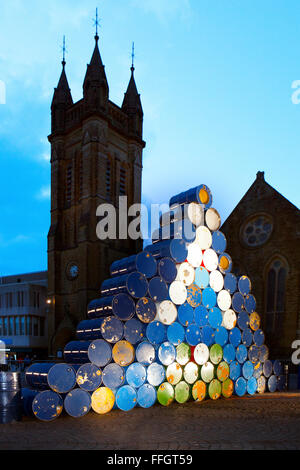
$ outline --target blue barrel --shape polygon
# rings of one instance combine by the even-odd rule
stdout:
[[[157,395],[155,387],[147,383],[146,383],[137,389],[137,403],[140,407],[145,408],[149,408],[155,404],[156,403]]]
[[[263,373],[266,378],[268,378],[272,375],[273,371],[273,365],[271,360],[266,360],[263,364]]]
[[[21,389],[21,397],[22,405],[23,415],[30,417],[34,416],[33,415],[32,404],[35,397],[39,392],[39,390],[35,389],[31,389],[25,387]]]
[[[147,369],[147,382],[155,387],[157,387],[162,383],[165,381],[166,376],[166,372],[165,367],[157,362],[154,362],[148,366]]]
[[[187,257],[188,252],[186,242],[181,239],[171,239],[169,240],[164,240],[145,247],[145,250],[148,251],[156,258],[170,257],[172,259],[177,263],[180,263],[185,261]]]
[[[124,368],[119,365],[119,364],[112,362],[108,364],[103,368],[103,385],[111,389],[112,390],[114,390],[118,388],[124,384],[125,380],[125,372]]]
[[[221,310],[217,307],[212,307],[214,308],[210,308],[208,315],[208,322],[211,327],[215,329],[219,328],[221,326],[222,322],[223,319]]]
[[[130,295],[135,298],[140,298],[146,295],[148,290],[148,283],[147,279],[145,275],[137,271],[136,271],[129,274],[125,274],[121,276],[115,277],[110,278],[103,281],[100,288],[100,292],[102,296],[110,296],[122,293],[126,293]]]
[[[149,342],[155,345],[159,345],[166,340],[166,326],[160,322],[158,321],[153,321],[147,325],[146,332],[146,336]]]
[[[112,348],[110,344],[106,341],[102,339],[97,339],[99,340],[95,340],[89,345],[88,352],[88,360],[90,361],[97,366],[101,368],[101,367],[105,367],[112,359]]]
[[[286,380],[284,375],[281,375],[277,376],[277,390],[280,391],[284,391],[286,387]]]
[[[116,397],[116,404],[119,409],[124,411],[128,411],[132,409],[136,406],[137,402],[137,394],[136,390],[132,387],[127,384],[122,386],[117,390]]]
[[[114,296],[112,303],[112,310],[114,315],[119,319],[123,321],[129,320],[130,319],[135,315],[136,307],[135,303],[133,299],[129,294],[122,293]]]
[[[44,390],[49,389],[48,378],[48,371],[56,364],[53,362],[47,362],[43,363],[34,363],[27,367],[25,371],[25,380],[27,385],[32,388],[40,390]]]
[[[51,390],[45,390],[38,393],[35,397],[33,401],[32,406],[33,412],[36,418],[42,421],[48,421],[46,422],[52,421],[60,416],[63,409],[63,399],[60,394]]]
[[[242,332],[242,342],[246,347],[250,347],[253,341],[253,336],[252,332],[250,328],[244,328]]]
[[[167,341],[161,344],[158,349],[158,358],[161,363],[165,366],[167,366],[174,362],[176,359],[176,348],[171,342]]]
[[[241,342],[241,332],[239,328],[235,327],[229,332],[229,342],[236,348]]]
[[[212,234],[212,249],[219,255],[225,252],[227,245],[227,241],[225,235],[220,231],[214,231]]]
[[[139,362],[134,362],[127,367],[125,376],[126,378],[126,383],[131,386],[135,388],[138,388],[145,384],[147,377],[147,371],[145,366]]]
[[[75,388],[77,389],[72,390],[65,396],[64,401],[64,408],[67,413],[71,416],[75,418],[79,418],[86,415],[90,410],[92,401],[90,393],[80,388]]]
[[[244,296],[239,292],[235,292],[232,297],[232,306],[233,310],[237,313],[241,313],[244,309]]]
[[[237,323],[238,327],[242,330],[244,330],[249,327],[250,321],[248,313],[244,311],[241,311],[237,316]]]
[[[167,340],[175,346],[177,346],[182,343],[185,339],[185,328],[178,322],[173,322],[173,323],[167,326]]]
[[[259,361],[255,362],[257,363],[252,363],[253,365],[253,378],[254,376],[257,380],[263,373],[263,364]]]
[[[124,325],[122,321],[116,317],[114,316],[107,316],[103,321],[101,326],[101,330],[102,338],[108,342],[111,343],[115,343],[119,341],[123,338],[124,332]]]
[[[236,350],[232,344],[230,343],[229,343],[225,345],[223,349],[223,359],[229,364],[235,360],[236,358]]]
[[[169,207],[172,209],[180,205],[187,204],[187,203],[196,202],[202,205],[206,210],[210,207],[212,203],[212,195],[210,189],[206,185],[200,184],[202,185],[197,186],[186,191],[180,193],[171,197],[169,201]]]
[[[242,369],[242,373],[245,379],[249,380],[253,375],[254,371],[254,366],[252,362],[248,360],[243,364]]]
[[[95,299],[94,299],[90,302],[89,303],[87,307],[87,315],[88,319],[100,318],[105,317],[112,314],[112,307],[113,295],[111,296],[103,297]]]
[[[268,392],[274,393],[276,391],[277,387],[277,379],[276,375],[270,375],[267,381],[267,389],[270,391]]]
[[[253,363],[257,363],[259,360],[259,349],[256,345],[252,344],[248,349],[248,356],[249,360]]]
[[[129,342],[134,345],[138,343],[143,340],[144,337],[146,332],[146,325],[136,318],[133,318],[125,322],[124,327],[124,338]]]
[[[23,407],[21,389],[21,377],[19,372],[5,371],[0,371],[0,423],[4,424],[9,423],[17,422],[22,420],[23,411]]]
[[[220,326],[216,328],[215,333],[215,343],[219,344],[223,347],[227,344],[228,340],[228,332],[226,328],[222,326]]]
[[[242,373],[242,369],[240,364],[238,361],[234,360],[229,365],[230,372],[229,373],[230,378],[234,381],[235,381],[240,377]]]
[[[148,297],[143,297],[139,299],[138,300],[136,304],[136,314],[140,321],[144,323],[148,323],[153,322],[155,318],[157,313],[157,309],[156,304],[153,299],[152,299]]]
[[[247,388],[247,382],[245,378],[240,376],[241,377],[238,377],[234,384],[234,388],[235,394],[239,396],[243,396],[246,394]]]
[[[151,343],[147,341],[142,341],[144,342],[139,343],[136,348],[136,360],[140,363],[147,366],[154,362],[156,358],[156,354],[155,347]]]
[[[264,344],[263,345],[259,347],[259,360],[260,362],[264,362],[268,359],[269,355],[269,351],[268,347]]]
[[[152,233],[152,244],[162,240],[169,239],[182,239],[189,243],[194,241],[196,237],[196,232],[195,227],[189,219],[182,219],[161,227]]]
[[[224,289],[227,290],[230,294],[234,294],[236,292],[237,288],[237,277],[232,273],[226,273],[224,277]]]
[[[178,318],[177,316],[179,323],[185,327],[194,322],[194,310],[192,306],[186,301],[186,302],[178,306],[177,312]]]
[[[206,287],[202,292],[202,303],[206,308],[210,309],[216,306],[217,298],[216,292],[210,287]]]
[[[253,341],[256,346],[261,346],[263,345],[265,340],[265,336],[262,330],[260,329],[259,329],[255,331],[253,335]]]
[[[245,300],[244,302],[245,306],[245,310],[250,314],[254,312],[255,312],[256,308],[256,300],[254,296],[255,295],[249,294],[245,296]]]
[[[236,349],[236,358],[237,360],[240,364],[244,364],[248,357],[248,351],[245,345],[241,344],[239,344]]]
[[[113,262],[110,267],[110,273],[112,277],[119,276],[125,274],[129,274],[132,272],[137,271],[143,274],[148,278],[152,277],[156,274],[157,270],[157,264],[155,259],[150,253],[146,251],[142,251],[136,255],[132,255],[128,257]]]
[[[75,387],[76,383],[76,373],[74,369],[70,364],[62,363],[57,363],[50,368],[47,375],[47,380],[50,388],[55,392],[64,394],[67,393]]]
[[[169,257],[165,257],[161,259],[160,259],[158,263],[158,273],[161,278],[166,282],[169,284],[175,280],[177,275],[177,270],[175,261]]]
[[[198,326],[203,327],[207,325],[208,325],[208,311],[203,305],[199,305],[199,306],[194,309],[193,308],[193,313],[194,321]],[[179,309],[178,311],[178,317],[179,315]],[[190,320],[189,323],[191,323]]]
[[[153,301],[157,302],[161,302],[165,300],[170,300],[168,286],[166,282],[159,276],[154,276],[149,282],[149,294]]]
[[[87,341],[101,338],[101,330],[102,318],[93,318],[95,319],[91,319],[83,320],[79,322],[76,328],[76,336],[78,340],[85,340]]]
[[[202,291],[200,287],[195,283],[193,283],[189,286],[187,286],[187,297],[186,302],[194,308],[199,307],[202,301]]]
[[[247,380],[247,393],[250,395],[254,395],[256,393],[258,385],[257,382],[256,378],[252,376],[252,377],[249,378],[249,380]]]
[[[282,375],[283,373],[283,367],[282,362],[278,360],[274,360],[273,362],[272,360],[273,366],[273,373],[277,376]]]
[[[102,382],[102,372],[100,368],[94,363],[90,362],[83,364],[77,369],[76,376],[76,381],[78,386],[84,390],[90,392],[94,391],[101,386]]]
[[[206,325],[202,328],[201,337],[202,342],[208,346],[211,346],[215,341],[215,331],[211,326],[207,325]]]
[[[205,289],[209,284],[209,278],[210,280],[209,273],[205,267],[201,266],[195,269],[195,284],[199,286],[201,289]]]
[[[251,289],[251,282],[248,276],[242,275],[244,276],[240,276],[238,280],[238,289],[240,293],[244,296],[248,295],[250,293]]]
[[[136,264],[136,259],[137,255],[135,254],[115,261],[110,265],[110,275],[113,277],[119,276],[121,275],[128,274],[134,271],[137,271]]]
[[[201,329],[196,323],[191,323],[186,329],[185,334],[186,342],[191,346],[196,346],[197,344],[202,342],[202,338]]]

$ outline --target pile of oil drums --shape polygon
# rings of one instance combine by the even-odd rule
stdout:
[[[160,216],[160,227],[152,235],[152,243],[138,254],[113,262],[110,267],[110,278],[103,281],[100,287],[100,296],[88,304],[86,319],[77,324],[76,339],[65,345],[63,363],[34,363],[26,371],[27,389],[23,390],[24,408],[28,414],[32,413],[40,420],[49,421],[59,416],[63,409],[72,417],[82,417],[91,410],[99,414],[104,414],[116,408],[127,412],[137,406],[148,408],[157,403],[166,406],[173,402],[184,403],[190,400],[201,401],[207,398],[215,400],[221,397],[240,396],[285,389],[285,379],[280,361],[271,361],[256,306],[256,300],[251,290],[251,282],[248,276],[233,275],[231,256],[226,252],[227,244],[225,235],[220,231],[221,219],[217,210],[213,208],[211,190],[205,185],[201,185],[170,198],[170,211]]]

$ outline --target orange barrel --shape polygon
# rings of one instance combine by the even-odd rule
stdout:
[[[250,327],[253,331],[257,331],[260,327],[260,317],[258,313],[256,312],[252,312],[250,315]]]
[[[99,414],[105,414],[109,412],[113,409],[115,402],[115,396],[113,392],[110,388],[106,387],[99,387],[99,388],[95,390],[92,394],[91,399],[92,399],[91,406],[94,411]]]
[[[229,378],[228,378],[223,382],[222,383],[222,394],[225,398],[229,398],[232,396],[234,389],[234,382]]]
[[[202,184],[178,194],[171,197],[169,201],[169,208],[173,209],[181,205],[187,204],[193,202],[201,204],[204,209],[208,209],[212,203],[212,195],[210,189],[206,185]]]
[[[114,362],[123,367],[125,367],[129,365],[134,361],[135,355],[135,350],[132,344],[125,340],[121,340],[114,344],[113,348],[112,349],[112,357],[114,361]]]
[[[202,299],[202,291],[200,287],[195,283],[192,283],[191,285],[187,287],[187,296],[186,300],[188,304],[189,304],[194,308],[200,306]]]
[[[230,369],[228,363],[224,361],[222,361],[218,364],[217,369],[217,379],[221,382],[223,383],[224,382],[229,378]]]
[[[220,381],[217,379],[212,379],[209,384],[208,387],[208,394],[211,399],[215,400],[219,398],[220,398],[222,390],[222,386]]]
[[[190,386],[184,381],[182,381],[175,385],[174,394],[174,396],[175,400],[179,403],[184,403],[188,401],[191,395],[191,393]]]
[[[223,253],[219,255],[218,264],[219,270],[220,270],[222,274],[226,274],[230,272],[232,268],[232,260],[229,254],[228,254],[224,252],[225,253]]]
[[[205,382],[201,380],[197,380],[193,385],[192,390],[192,396],[195,401],[202,401],[205,399],[207,392],[207,386]]]
[[[168,406],[174,401],[175,393],[173,386],[168,382],[163,382],[159,387],[157,391],[157,399],[160,404],[164,406]]]

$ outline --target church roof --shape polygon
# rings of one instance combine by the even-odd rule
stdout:
[[[73,104],[73,101],[66,74],[65,69],[65,62],[63,59],[62,64],[63,66],[60,78],[57,87],[55,88],[53,97],[52,102],[52,107],[54,104],[63,103],[69,105]]]

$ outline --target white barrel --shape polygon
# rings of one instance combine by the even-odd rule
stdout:
[[[158,321],[166,325],[169,325],[173,323],[177,318],[177,308],[172,301],[168,300],[163,300],[165,301],[160,302],[158,306]]]
[[[211,272],[212,271],[216,270],[218,266],[218,256],[216,252],[211,248],[208,249],[203,252],[203,263],[206,269]]]
[[[199,365],[202,365],[209,361],[209,349],[207,345],[203,343],[200,343],[195,346],[195,348],[193,354],[195,362]]]
[[[166,370],[166,376],[167,380],[170,384],[175,385],[180,382],[182,378],[183,372],[181,365],[176,362],[174,362],[168,366]]]
[[[196,228],[196,241],[199,245],[202,250],[206,250],[211,247],[212,243],[212,236],[210,230],[205,226],[200,226]]]
[[[200,266],[202,262],[203,258],[202,251],[198,243],[196,242],[194,242],[188,245],[188,250],[187,261],[195,268]]]
[[[220,228],[221,224],[221,218],[217,210],[213,208],[210,208],[206,211],[205,216],[205,222],[207,227],[212,231],[216,231]]]
[[[195,268],[188,262],[184,262],[177,265],[177,275],[176,280],[182,281],[186,287],[190,285],[194,282],[195,278]]]
[[[185,209],[187,217],[196,227],[202,225],[204,225],[204,209],[200,204],[193,202],[186,205]]]
[[[221,272],[217,270],[214,270],[210,272],[209,278],[209,282],[210,286],[215,292],[219,292],[223,289],[224,285],[224,278]]]
[[[206,363],[202,365],[200,374],[203,381],[207,383],[211,382],[211,381],[214,377],[214,365],[210,362],[206,362]]]
[[[223,317],[222,326],[229,330],[233,329],[236,325],[237,319],[236,314],[232,309],[228,309],[228,310],[224,312]]]
[[[193,384],[198,379],[199,375],[199,369],[198,365],[194,362],[188,362],[184,367],[183,373],[184,379],[188,384]]]
[[[231,305],[231,297],[230,293],[226,290],[222,290],[218,293],[217,298],[217,304],[220,309],[225,312],[229,310]]]
[[[187,297],[187,291],[186,287],[183,282],[179,280],[175,280],[170,284],[169,289],[169,295],[172,302],[176,305],[180,305],[184,303],[186,301]]]

